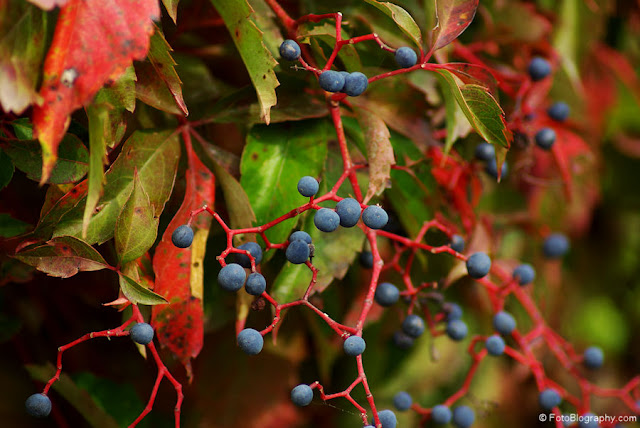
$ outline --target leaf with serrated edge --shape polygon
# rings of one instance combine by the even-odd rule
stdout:
[[[373,113],[363,109],[359,109],[357,116],[361,128],[364,132],[364,136],[367,149],[367,159],[369,167],[369,184],[367,193],[364,199],[364,204],[374,196],[378,196],[389,186],[391,166],[395,164],[394,152],[390,142],[390,134],[385,122]]]
[[[437,25],[433,32],[433,46],[432,51],[437,50],[447,45],[457,38],[470,24],[474,18],[480,0],[436,0]]]
[[[176,22],[177,24],[177,11],[179,0],[162,0],[163,3],[169,15],[175,24]]]
[[[277,100],[275,89],[279,84],[273,69],[278,64],[263,42],[262,33],[250,17],[254,13],[246,0],[210,0],[221,16],[244,62],[258,97],[261,109],[261,116],[266,124],[270,124],[270,108],[276,104]]]
[[[87,109],[87,113],[89,125],[89,143],[90,147],[89,160],[88,191],[83,215],[82,232],[83,239],[86,239],[89,222],[103,191],[104,173],[104,166],[107,162],[107,156],[105,138],[105,128],[108,118],[108,108],[104,105],[93,105]]]
[[[134,304],[153,305],[165,304],[169,302],[162,296],[153,292],[122,273],[119,273],[119,281],[120,287],[123,293],[127,298],[130,301]]]
[[[378,9],[394,20],[400,29],[422,50],[422,35],[419,27],[411,16],[406,10],[399,6],[389,2],[382,2],[375,0],[365,0],[365,1]]]
[[[159,218],[155,217],[147,193],[141,183],[136,170],[134,173],[134,183],[132,191],[119,216],[115,228],[115,246],[121,265],[134,260],[143,255],[153,244],[156,238]]]

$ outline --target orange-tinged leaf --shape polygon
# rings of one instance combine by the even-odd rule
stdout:
[[[70,0],[60,11],[52,44],[47,54],[44,69],[44,80],[40,93],[44,103],[35,107],[33,113],[34,131],[42,146],[43,160],[42,184],[46,181],[56,161],[58,145],[68,127],[71,113],[89,102],[95,94],[107,81],[117,79],[135,59],[145,58],[149,45],[149,38],[153,30],[152,20],[159,18],[159,6],[157,0]]]

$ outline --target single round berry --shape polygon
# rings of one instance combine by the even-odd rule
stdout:
[[[565,121],[569,117],[570,109],[568,105],[564,102],[560,101],[553,104],[548,108],[547,113],[551,119],[561,122]]]
[[[262,250],[259,244],[255,242],[248,242],[241,245],[237,249],[248,251],[255,260],[256,265],[260,263],[262,259]],[[251,261],[249,255],[239,253],[235,253],[235,261],[243,267],[246,268],[251,268]]]
[[[555,142],[556,138],[556,134],[554,130],[550,128],[543,128],[537,132],[535,136],[535,142],[537,146],[544,150],[550,150]]]
[[[345,77],[339,72],[331,70],[328,70],[321,73],[319,77],[319,84],[322,89],[328,92],[340,92],[345,85]]]
[[[459,235],[455,234],[451,236],[451,241],[450,245],[453,250],[459,253],[463,252],[465,247],[465,243],[464,239]]]
[[[491,266],[491,260],[488,255],[482,252],[478,252],[471,255],[466,262],[466,266],[469,276],[475,279],[479,279],[485,277],[489,273]]]
[[[146,323],[137,323],[129,331],[131,339],[136,343],[143,345],[146,345],[152,342],[154,335],[154,329],[150,324]]]
[[[396,286],[388,282],[379,283],[374,296],[374,300],[380,305],[386,307],[390,306],[394,304],[399,300],[400,294],[399,290]]]
[[[593,346],[586,349],[583,354],[584,362],[585,366],[591,369],[595,369],[599,368],[603,365],[604,359],[604,355],[602,349],[595,346]]]
[[[243,285],[246,279],[246,273],[244,269],[238,264],[234,263],[230,263],[221,269],[218,275],[218,283],[222,289],[232,292],[238,291]]]
[[[519,285],[523,286],[531,283],[535,278],[535,271],[531,265],[527,264],[522,264],[514,269],[513,274],[513,278],[518,281]]]
[[[301,384],[292,389],[291,394],[291,399],[294,404],[301,407],[306,406],[310,404],[313,398],[313,391],[307,384]]]
[[[290,242],[286,250],[286,257],[288,261],[294,264],[303,264],[308,260],[310,255],[310,251],[309,244],[300,240]]]
[[[468,328],[465,322],[461,320],[452,320],[447,323],[446,330],[447,335],[452,339],[456,341],[461,341],[467,336],[468,332]]]
[[[551,66],[549,62],[545,59],[541,57],[534,57],[530,62],[528,68],[528,72],[530,76],[533,81],[538,81],[543,79],[552,73]]]
[[[394,345],[400,349],[404,350],[408,349],[412,347],[414,343],[414,339],[402,331],[396,331],[392,338]]]
[[[595,414],[591,412],[589,412],[580,416],[579,420],[578,425],[579,428],[596,428],[600,426],[598,422],[598,420]]]
[[[555,233],[548,236],[545,240],[543,246],[543,251],[544,255],[548,258],[555,259],[560,258],[565,255],[568,251],[570,247],[569,241],[565,235],[559,233]]]
[[[344,87],[342,91],[348,95],[353,97],[361,95],[368,87],[368,80],[367,76],[360,72],[354,72],[348,74],[345,79]]]
[[[242,351],[249,355],[256,355],[261,352],[264,344],[264,340],[261,334],[257,330],[250,328],[246,328],[240,332],[237,337],[237,341],[238,345]]]
[[[495,330],[499,333],[503,335],[510,335],[516,327],[516,322],[513,316],[509,313],[505,311],[501,311],[494,315],[493,320],[493,326]]]
[[[452,415],[450,408],[444,405],[437,405],[433,407],[431,415],[432,420],[435,424],[442,425],[448,424],[451,421]]]
[[[473,411],[470,407],[464,405],[456,407],[453,411],[452,420],[454,425],[458,428],[466,428],[470,427],[473,423],[475,419],[475,415]]]
[[[485,346],[489,354],[493,356],[498,356],[504,354],[505,344],[504,339],[500,336],[496,335],[492,335],[485,341]]]
[[[461,306],[456,303],[451,302],[443,303],[443,308],[447,314],[446,319],[448,321],[458,320],[462,318],[463,312]]]
[[[28,414],[33,417],[38,418],[42,418],[46,417],[50,414],[52,406],[51,402],[48,396],[39,392],[28,397],[25,403],[25,407]]]
[[[403,322],[401,327],[403,332],[412,337],[416,338],[422,335],[425,329],[425,324],[422,318],[415,314],[411,314],[406,317]]]
[[[343,346],[344,351],[347,355],[352,356],[357,356],[363,353],[366,348],[366,343],[361,337],[357,336],[350,336],[344,341]]]
[[[312,239],[310,235],[307,233],[303,231],[297,231],[293,233],[292,233],[289,238],[289,242],[298,241],[303,241],[308,244],[312,244]]]
[[[487,162],[495,158],[495,149],[493,145],[487,142],[483,142],[476,146],[474,155],[476,159],[482,161]]]
[[[394,405],[398,411],[406,411],[411,407],[412,403],[412,397],[408,392],[404,391],[400,391],[394,395],[393,400]]]
[[[485,166],[485,171],[488,175],[497,180],[498,176],[497,163],[495,158],[488,161]],[[508,172],[508,165],[506,161],[502,163],[501,174],[501,179],[503,179],[507,176]]]
[[[373,256],[372,252],[368,251],[364,251],[360,253],[359,257],[359,261],[362,267],[369,269],[373,268]]]
[[[298,59],[301,55],[301,51],[299,46],[296,41],[288,39],[284,41],[280,46],[279,51],[282,58],[288,61],[294,61]]]
[[[304,176],[298,181],[297,188],[300,194],[305,197],[312,197],[318,192],[319,188],[319,184],[317,180],[313,177],[309,176]]]
[[[379,419],[382,426],[382,428],[395,428],[397,424],[397,419],[394,412],[390,410],[383,410],[378,413],[378,415]]]
[[[542,409],[549,411],[556,407],[560,404],[562,400],[560,395],[556,390],[551,388],[544,389],[539,395],[539,403]]]
[[[416,65],[418,59],[416,52],[412,49],[408,47],[401,47],[396,50],[395,54],[395,58],[396,62],[400,67],[405,68],[409,68]]]
[[[258,273],[251,273],[248,277],[245,286],[245,290],[248,294],[252,295],[257,296],[261,295],[266,289],[266,280],[262,274]]]
[[[338,227],[340,223],[340,218],[338,214],[334,211],[330,209],[326,208],[321,208],[315,213],[314,218],[314,224],[320,231],[325,232],[331,232],[335,231]]]
[[[360,217],[361,213],[361,206],[355,199],[351,198],[345,198],[337,203],[335,210],[339,217],[340,225],[344,227],[352,227],[356,225]]]
[[[388,215],[384,209],[375,205],[366,207],[362,213],[362,219],[366,226],[372,229],[380,229],[384,227],[387,223],[389,219]]]
[[[192,228],[188,225],[181,225],[172,232],[171,238],[173,245],[179,248],[188,248],[192,244],[194,236],[194,232]]]

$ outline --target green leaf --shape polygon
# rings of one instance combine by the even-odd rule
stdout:
[[[153,208],[150,203],[148,195],[140,181],[137,171],[135,171],[133,189],[118,218],[115,228],[115,245],[120,264],[124,264],[137,259],[143,255],[153,244],[157,236],[158,223],[159,218],[154,216]]]
[[[214,161],[213,164],[213,171],[217,179],[217,183],[222,189],[226,205],[229,215],[231,226],[234,229],[251,227],[256,221],[256,216],[252,209],[249,199],[243,187],[225,168]]]
[[[418,48],[422,49],[422,35],[419,27],[411,16],[406,10],[399,6],[389,2],[383,2],[375,0],[364,0],[369,4],[375,7],[394,20],[394,21],[402,31],[404,33],[416,44]]]
[[[120,154],[107,173],[103,196],[98,203],[97,212],[91,218],[87,231],[87,243],[103,243],[113,237],[117,219],[133,188],[134,172],[137,169],[141,184],[147,192],[155,216],[160,216],[171,193],[175,179],[180,151],[179,139],[173,130],[156,132],[150,131],[136,131],[125,143]],[[85,203],[79,203],[65,213],[53,231],[54,236],[67,235],[80,236],[82,232],[82,222]],[[48,222],[54,220],[55,216],[49,216]]]
[[[111,268],[98,251],[85,242],[72,236],[60,236],[50,240],[47,243],[16,253],[15,258],[53,277],[67,278],[75,275],[80,271],[93,271]]]
[[[256,224],[264,224],[307,202],[308,198],[301,196],[297,191],[297,181],[305,175],[319,177],[327,155],[327,141],[331,129],[326,121],[305,121],[267,126],[258,125],[252,128],[247,138],[247,143],[244,149],[241,162],[241,184],[244,189],[252,189],[248,196],[257,219]],[[275,242],[281,242],[286,239],[293,225],[294,220],[284,222],[268,230],[267,237]]]
[[[8,238],[16,236],[26,232],[33,227],[30,224],[14,218],[10,214],[4,213],[0,213],[0,237],[4,238]]]
[[[87,108],[87,113],[89,125],[89,136],[90,152],[87,196],[83,216],[82,233],[82,237],[86,239],[89,222],[99,200],[102,195],[104,178],[104,165],[108,162],[107,157],[105,138],[105,134],[108,118],[108,110],[105,105],[94,105]]]
[[[251,18],[253,11],[246,0],[210,0],[224,21],[243,60],[257,94],[261,110],[261,116],[266,124],[270,124],[270,108],[276,104],[277,100],[275,90],[279,83],[273,70],[277,63],[263,42],[262,33]]]
[[[179,0],[162,0],[163,3],[168,13],[172,20],[173,20],[174,24],[177,23],[177,10],[179,2]]]
[[[53,384],[52,389],[58,393],[68,401],[87,421],[93,428],[118,428],[116,421],[97,404],[92,398],[87,391],[77,386],[69,376],[63,372],[58,381]],[[33,365],[27,365],[25,366],[31,377],[36,380],[45,383],[54,376],[56,369],[50,362],[43,366]]]
[[[59,184],[76,182],[84,176],[88,170],[89,154],[87,149],[77,136],[71,134],[66,134],[63,139],[58,149],[58,160],[47,183]],[[3,147],[5,152],[11,159],[16,168],[26,173],[28,178],[39,182],[41,178],[42,168],[42,161],[40,143],[36,140],[26,140],[22,141],[8,141]]]
[[[0,148],[0,190],[5,187],[9,184],[13,176],[15,168],[9,156]]]
[[[447,133],[445,141],[444,153],[448,154],[456,141],[460,138],[468,135],[472,128],[460,106],[457,102],[452,90],[445,89],[443,91],[446,114],[446,127]]]
[[[129,277],[119,272],[119,282],[121,290],[127,299],[134,304],[153,305],[169,303],[164,297],[151,291]]]
[[[390,185],[390,176],[391,166],[395,164],[394,152],[390,140],[390,133],[384,121],[373,113],[363,109],[359,109],[357,113],[357,117],[364,134],[365,141],[367,149],[367,159],[369,167],[369,185],[366,195],[364,199],[365,203],[374,196],[379,196]]]
[[[479,0],[436,0],[436,6],[437,25],[433,32],[433,44],[432,51],[437,50],[447,45],[457,38],[470,24],[474,18],[479,4]]]
[[[105,109],[108,116],[104,125],[103,138],[106,142],[106,146],[112,148],[119,144],[125,133],[127,121],[126,112],[133,112],[135,108],[136,96],[136,76],[133,64],[124,72],[116,82],[109,86],[102,88],[97,94],[91,107],[86,110],[89,116],[89,127],[91,127],[91,110],[99,107]]]
[[[320,23],[308,23],[300,27],[298,34],[299,38],[298,43],[308,43],[311,38],[322,41],[328,45],[332,50],[336,40],[336,31],[335,24],[324,21]],[[346,44],[338,53],[338,57],[343,63],[346,70],[352,72],[361,70],[362,66],[360,58],[354,45]],[[343,40],[350,38],[349,34],[342,29],[341,34]]]
[[[553,44],[558,54],[562,59],[561,64],[575,89],[580,93],[582,85],[578,69],[578,44],[580,40],[581,29],[580,22],[579,4],[577,0],[562,0],[559,13],[557,28]]]

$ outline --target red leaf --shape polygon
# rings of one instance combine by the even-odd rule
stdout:
[[[191,247],[184,249],[176,248],[171,241],[171,234],[178,226],[186,224],[192,211],[206,204],[210,206],[214,204],[215,188],[214,176],[200,161],[194,153],[189,142],[186,143],[189,165],[186,176],[186,191],[184,201],[163,235],[162,240],[158,245],[153,258],[153,268],[156,276],[154,291],[169,300],[169,305],[157,305],[152,308],[152,323],[156,329],[159,342],[164,347],[168,347],[171,351],[186,367],[188,378],[192,377],[191,358],[195,358],[201,351],[203,342],[202,271],[202,260],[204,256],[204,248],[212,219],[207,213],[197,216],[192,224],[195,232],[194,242]],[[200,275],[192,275],[199,271]]]
[[[71,0],[61,9],[52,43],[45,60],[44,71],[45,75],[40,94],[44,100],[42,106],[36,106],[33,113],[34,133],[42,145],[43,165],[42,183],[46,182],[56,161],[58,145],[69,124],[70,114],[90,101],[95,94],[107,81],[117,79],[135,59],[144,59],[149,46],[149,38],[153,29],[152,20],[159,18],[160,11],[157,0]]]
[[[436,0],[436,10],[438,23],[434,31],[432,52],[445,46],[458,37],[470,24],[474,18],[480,0]]]

